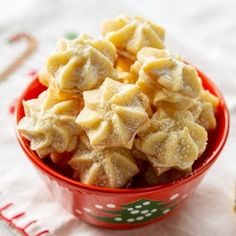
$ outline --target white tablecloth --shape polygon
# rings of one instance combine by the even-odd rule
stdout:
[[[24,47],[24,43],[9,45],[5,42],[10,35],[23,31],[31,33],[38,39],[39,47],[36,53],[15,73],[5,81],[0,82],[0,207],[8,203],[14,203],[4,211],[9,217],[18,212],[26,212],[25,216],[19,219],[18,225],[34,220],[38,220],[26,229],[30,236],[46,230],[43,235],[69,236],[116,235],[163,235],[192,235],[196,236],[203,235],[209,236],[214,235],[236,235],[236,216],[233,210],[235,196],[236,156],[236,36],[236,1],[232,0],[201,0],[195,1],[181,0],[175,1],[167,0],[163,1],[151,0],[140,1],[136,0],[119,0],[115,1],[107,0],[65,0],[30,0],[26,1],[9,0],[1,2],[0,11],[0,46],[1,50],[0,59],[0,70],[10,63]],[[96,35],[99,33],[99,25],[102,20],[113,17],[122,13],[144,16],[153,20],[166,28],[167,37],[166,44],[174,52],[180,54],[207,74],[218,86],[225,96],[231,113],[231,129],[228,141],[220,157],[198,189],[178,213],[161,222],[140,229],[129,231],[113,231],[96,228],[81,222],[72,215],[61,208],[50,196],[29,162],[21,151],[15,138],[13,126],[13,118],[8,112],[9,106],[31,79],[25,74],[32,69],[40,69],[46,57],[54,47],[57,39],[72,31],[77,33],[83,31]],[[7,236],[13,234],[3,221],[0,221],[0,235]]]

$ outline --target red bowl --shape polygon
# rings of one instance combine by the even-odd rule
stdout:
[[[219,155],[227,139],[229,127],[229,113],[226,104],[222,95],[217,88],[202,72],[198,71],[199,75],[202,80],[203,86],[220,99],[220,102],[216,116],[217,120],[217,128],[211,133],[209,133],[209,141],[206,150],[202,156],[198,159],[194,165],[192,174],[178,179],[172,182],[152,187],[139,188],[133,189],[114,189],[91,186],[78,182],[61,174],[44,163],[30,147],[29,142],[16,130],[18,140],[22,148],[26,155],[33,164],[55,199],[60,202],[62,206],[70,211],[80,219],[86,222],[97,226],[115,229],[123,229],[140,227],[163,219],[175,211],[181,204],[198,186],[210,167],[215,161]],[[16,125],[24,115],[22,101],[35,98],[46,88],[35,78],[25,90],[17,102],[16,109]]]

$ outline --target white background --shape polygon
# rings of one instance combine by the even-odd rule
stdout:
[[[5,42],[10,35],[23,31],[32,33],[39,40],[39,47],[36,53],[13,75],[8,80],[0,82],[0,192],[2,192],[2,199],[15,201],[21,209],[26,210],[29,215],[38,219],[43,227],[49,229],[52,235],[61,236],[67,235],[72,236],[108,235],[112,233],[116,235],[178,235],[202,236],[221,235],[236,235],[236,215],[233,210],[235,194],[236,158],[236,7],[236,0],[200,0],[196,1],[184,0],[173,1],[169,0],[146,0],[142,1],[134,0],[86,0],[68,1],[58,0],[29,0],[25,1],[9,0],[3,0],[0,6],[0,70],[10,63],[24,47],[24,42],[9,46]],[[121,13],[133,15],[140,15],[150,19],[166,28],[166,44],[173,52],[178,53],[207,74],[218,86],[226,98],[231,114],[231,129],[229,138],[226,146],[216,163],[198,189],[183,207],[181,211],[162,222],[140,229],[129,231],[112,231],[99,229],[88,225],[79,221],[70,214],[66,212],[53,202],[33,169],[16,143],[13,127],[13,118],[8,115],[8,105],[15,99],[30,80],[25,74],[32,69],[39,69],[43,64],[45,58],[55,46],[56,40],[71,31],[76,32],[84,31],[98,36],[100,23],[103,19],[112,18]],[[4,231],[0,223],[0,235],[12,235]]]

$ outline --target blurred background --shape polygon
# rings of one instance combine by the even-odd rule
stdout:
[[[99,26],[104,19],[113,18],[119,14],[140,15],[152,20],[166,29],[166,44],[173,52],[178,53],[201,69],[214,79],[224,92],[227,92],[226,96],[234,96],[234,90],[236,87],[236,81],[232,78],[236,73],[235,61],[236,45],[236,2],[233,0],[202,0],[191,2],[187,0],[180,0],[177,2],[169,0],[162,1],[158,0],[147,0],[143,1],[127,0],[119,0],[115,1],[105,0],[25,0],[8,0],[1,4],[0,15],[0,32],[1,38],[0,42],[1,54],[0,69],[4,69],[24,48],[24,41],[13,44],[6,44],[7,40],[13,35],[20,32],[24,32],[32,34],[38,41],[37,53],[24,63],[24,67],[17,71],[17,78],[29,69],[38,69],[42,66],[46,56],[53,50],[58,39],[65,36],[70,33],[75,33],[86,32],[95,36],[99,35]],[[227,87],[225,82],[230,80],[231,86]]]
[[[26,183],[33,188],[36,182],[41,186],[40,182],[28,163],[23,163],[23,154],[19,154],[22,158],[16,157],[20,151],[15,140],[13,125],[13,118],[11,114],[14,109],[14,102],[25,87],[30,81],[32,75],[43,66],[45,59],[55,47],[57,40],[62,37],[72,37],[81,32],[85,32],[95,36],[99,36],[99,28],[102,21],[121,14],[134,15],[140,15],[152,20],[166,29],[166,46],[173,52],[182,56],[209,76],[217,85],[225,96],[231,115],[231,128],[229,140],[221,156],[197,191],[185,205],[182,211],[166,221],[138,230],[132,231],[134,235],[155,235],[159,234],[167,235],[236,235],[236,217],[233,210],[235,198],[236,154],[236,56],[236,0],[200,0],[196,1],[182,0],[146,0],[142,1],[132,0],[27,0],[7,0],[1,2],[0,11],[0,74],[7,67],[24,51],[28,44],[25,40],[9,43],[9,41],[15,34],[24,33],[32,35],[37,42],[37,48],[32,54],[16,71],[0,81],[0,128],[1,132],[0,143],[0,192],[5,192],[5,196],[12,198],[12,190],[20,181],[24,181],[32,174],[32,178]],[[49,228],[53,235],[61,236],[66,235],[108,235],[111,231],[96,229],[80,222],[61,209],[49,213],[46,216],[39,211],[49,209],[50,201],[50,196],[45,198],[39,194],[40,208],[33,213],[37,216],[43,224]],[[30,192],[22,192],[20,198],[15,197],[15,201],[20,205],[24,201],[32,202]],[[52,226],[48,219],[55,217],[55,213],[63,212],[65,219]],[[28,175],[16,172],[17,168],[29,168]],[[64,224],[70,224],[73,226],[65,235]],[[114,235],[128,235],[132,232],[113,232]],[[7,235],[6,231],[2,234],[0,225],[0,236]],[[26,211],[29,205],[25,204]],[[24,191],[19,187],[19,192]]]

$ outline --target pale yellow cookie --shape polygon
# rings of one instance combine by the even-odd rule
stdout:
[[[100,149],[94,149],[90,144],[87,135],[82,135],[79,139],[77,148],[75,153],[72,158],[69,162],[69,165],[73,168],[74,172],[74,177],[80,180],[82,183],[104,187],[115,188],[119,188],[125,185],[132,177],[138,173],[138,168],[133,158],[132,159],[131,151],[125,148],[119,147],[115,147]]]
[[[216,121],[215,114],[213,114],[217,111],[217,107],[219,103],[219,98],[215,96],[208,91],[206,90],[202,90],[200,95],[194,102],[194,103],[189,109],[192,113],[195,121],[200,125],[204,127],[206,130],[210,130],[215,128],[216,126]]]
[[[141,161],[149,161],[149,159],[147,155],[146,155],[134,146],[133,147],[132,154],[134,158],[135,159]],[[155,175],[159,176],[160,175],[169,170],[171,168],[169,167],[163,167],[155,166],[154,171],[155,169]],[[136,145],[139,145],[139,140],[136,140]]]
[[[152,165],[156,168],[163,167],[172,167],[176,168],[185,169],[191,168],[193,163],[204,151],[206,147],[207,141],[207,133],[204,128],[194,122],[191,112],[180,112],[169,114],[161,110],[153,115],[151,122],[151,126],[145,131],[139,134],[139,138],[137,139],[135,144],[137,149],[138,149],[147,155],[148,159]]]
[[[81,98],[72,99],[63,101],[58,101],[56,102],[55,98],[51,97],[51,91],[49,90],[42,93],[38,98],[29,100],[23,102],[25,112],[25,116],[19,121],[18,128],[22,135],[28,139],[31,143],[31,149],[36,151],[41,159],[42,158],[53,152],[57,152],[60,153],[73,151],[76,147],[77,141],[77,137],[81,130],[75,121],[76,118],[82,108],[81,103],[82,105]]]
[[[163,28],[157,25],[151,21],[138,16],[137,17],[121,16],[111,20],[107,20],[102,24],[101,31],[105,38],[112,42],[117,48],[118,54],[131,59],[131,60],[135,60],[137,52],[143,48],[143,47],[164,48],[164,42],[165,32]]]
[[[170,53],[168,50],[164,49],[158,49],[150,47],[144,47],[138,52],[137,56],[137,60],[132,65],[130,68],[130,71],[136,82],[139,76],[139,72],[141,69],[141,68],[146,61],[155,59],[164,58],[170,57]]]
[[[53,81],[53,77],[52,76],[45,67],[44,68],[40,70],[38,74],[38,78],[40,83],[47,87],[49,87],[50,82]]]
[[[130,84],[131,82],[133,85],[136,81],[133,76],[130,72],[130,68],[133,63],[133,61],[127,58],[120,56],[118,56],[115,64],[115,68],[116,68],[119,81],[122,81],[123,83]]]
[[[104,39],[98,40],[92,39],[85,35],[81,35],[81,36],[74,40],[69,40],[61,39],[58,43],[56,51],[48,58],[46,68],[47,72],[52,76],[62,90],[67,90],[75,92],[80,92],[96,88],[101,85],[106,77],[110,77],[116,79],[117,76],[114,68],[113,68],[116,57],[116,50],[114,46],[109,41]]]
[[[137,133],[143,130],[149,125],[150,121],[148,114],[150,110],[148,98],[143,94],[142,94],[137,86],[132,84],[123,84],[114,80],[107,78],[99,89],[84,92],[83,94],[85,106],[78,116],[76,121],[86,132],[92,145],[103,147],[116,146],[131,148],[133,143],[134,138]]]
[[[144,52],[140,51],[140,65],[136,64],[136,68],[140,67],[138,74],[138,79],[136,83],[140,90],[148,96],[150,101],[152,105],[157,106],[161,106],[165,108],[176,109],[180,109],[180,110],[189,108],[192,104],[193,100],[191,99],[198,97],[202,89],[201,79],[198,76],[197,71],[193,67],[182,62],[171,56],[166,52],[162,50],[159,54],[165,56],[163,57],[153,56],[152,52],[149,58],[148,55],[143,56]],[[148,49],[149,53],[152,50]],[[155,53],[158,55],[158,52]]]

